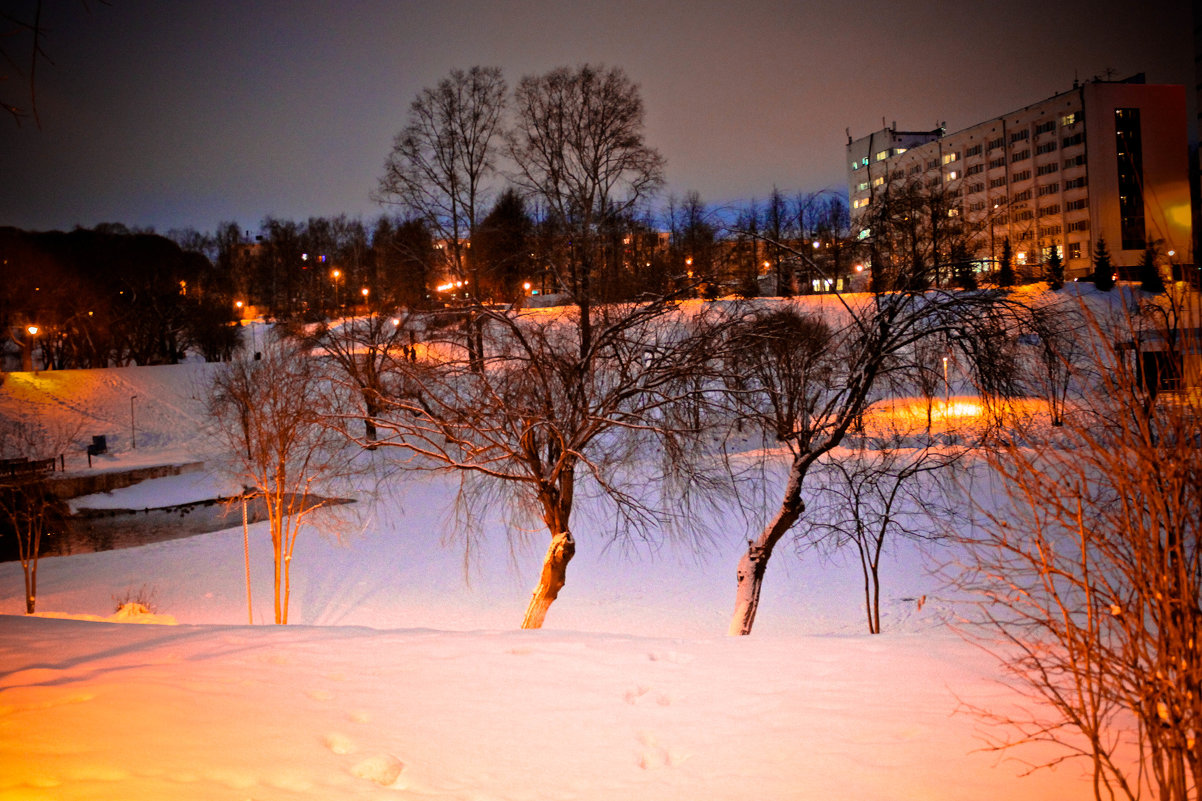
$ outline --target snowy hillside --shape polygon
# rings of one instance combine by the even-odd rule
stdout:
[[[228,530],[131,549],[43,559],[37,608],[48,617],[24,618],[20,565],[0,565],[0,799],[168,798],[729,799],[1084,799],[1092,794],[1081,764],[1020,778],[1026,766],[978,750],[978,721],[956,710],[964,703],[1003,705],[1017,700],[998,684],[995,663],[944,626],[948,613],[917,549],[899,548],[884,566],[884,636],[864,635],[859,565],[782,551],[771,566],[753,637],[724,637],[734,593],[734,568],[746,531],[735,512],[720,521],[727,535],[704,553],[669,545],[653,552],[606,549],[596,520],[577,519],[579,550],[544,631],[517,630],[545,545],[537,532],[511,553],[499,518],[485,521],[485,534],[468,561],[447,515],[455,487],[453,476],[424,475],[364,483],[357,502],[302,536],[293,566],[292,626],[248,625],[242,530],[234,509]],[[210,366],[184,366],[11,375],[0,389],[0,414],[52,420],[81,434],[108,434],[111,451],[95,469],[207,459],[211,454],[197,397]],[[228,480],[210,472],[158,479],[74,504],[142,509],[227,493]],[[254,622],[271,620],[267,531],[260,523],[250,528]],[[49,614],[106,618],[128,596],[144,596],[177,627],[57,619]],[[87,470],[81,449],[68,456],[68,469]],[[129,446],[131,396],[137,449]]]

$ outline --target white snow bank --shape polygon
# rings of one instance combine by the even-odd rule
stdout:
[[[946,634],[865,637],[639,638],[626,635],[512,631],[460,633],[332,627],[129,626],[0,616],[0,704],[0,798],[43,799],[128,798],[213,799],[382,798],[516,799],[912,799],[916,801],[1086,798],[1090,787],[1073,767],[1019,779],[1022,765],[975,752],[974,719],[955,713],[958,701],[998,703],[1006,697],[990,682],[991,664],[979,651]]]

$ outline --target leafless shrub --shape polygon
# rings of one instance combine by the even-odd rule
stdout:
[[[1085,314],[1088,351],[1084,374],[1092,379],[1076,413],[1064,417],[1058,441],[1035,447],[1007,445],[990,462],[1006,485],[1006,497],[997,509],[984,509],[986,523],[975,536],[962,538],[969,557],[956,583],[977,601],[966,631],[998,655],[1012,683],[1040,702],[1025,715],[978,709],[1004,727],[994,743],[999,749],[1027,743],[1052,743],[1062,751],[1050,764],[1080,756],[1092,764],[1095,797],[1137,799],[1148,791],[1164,801],[1197,800],[1202,772],[1202,614],[1202,409],[1196,387],[1156,397],[1140,367],[1139,342],[1148,336],[1133,316],[1114,329],[1106,316]],[[1198,354],[1197,329],[1181,327],[1158,335],[1181,342],[1183,354]]]

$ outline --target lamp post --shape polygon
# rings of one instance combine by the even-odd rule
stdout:
[[[235,302],[235,306],[239,311],[240,320],[239,323],[240,326],[247,326],[251,329],[252,343],[252,350],[253,358],[257,360],[259,357],[253,320],[249,321],[242,317],[242,313],[245,306],[243,301],[239,300]]]
[[[942,359],[945,384],[945,415],[947,414],[950,403],[950,386],[948,378],[948,357],[944,355]]]
[[[132,449],[136,450],[136,436],[135,413],[135,401],[138,396],[135,394],[130,396],[131,439],[131,445]]]
[[[339,280],[342,274],[339,269],[333,269],[331,275],[335,288],[335,304],[337,308],[341,309],[340,296],[340,287]]]
[[[34,352],[35,337],[39,332],[39,326],[30,324],[25,328],[29,336],[26,340],[26,349],[28,353],[29,362],[28,367],[32,372],[37,373],[37,369],[33,360]]]

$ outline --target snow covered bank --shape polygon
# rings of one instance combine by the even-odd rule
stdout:
[[[989,661],[973,648],[948,635],[855,637],[641,638],[624,635],[510,631],[460,633],[332,627],[140,626],[0,616],[0,704],[0,799],[152,798],[181,800],[339,798],[558,799],[915,799],[1085,799],[1088,787],[1072,767],[1018,779],[1021,765],[976,752],[972,718],[954,714],[958,699],[997,702]]]

